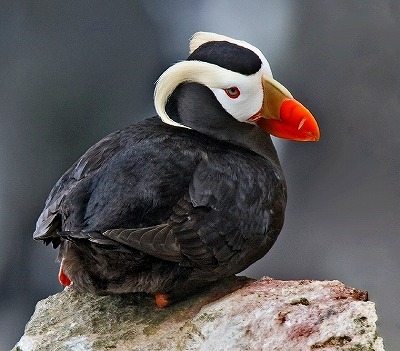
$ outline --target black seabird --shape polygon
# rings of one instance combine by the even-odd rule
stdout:
[[[109,135],[90,148],[59,180],[50,193],[44,209],[37,222],[34,238],[60,248],[60,282],[80,290],[100,294],[118,294],[136,292],[145,292],[155,295],[157,305],[161,307],[194,291],[209,282],[240,272],[265,255],[274,243],[283,225],[286,200],[286,188],[283,173],[274,147],[269,134],[293,140],[314,141],[319,140],[319,130],[316,121],[307,109],[294,99],[287,89],[273,79],[269,64],[260,50],[245,42],[213,33],[199,32],[190,41],[190,57],[166,70],[158,80],[154,96],[157,117],[150,118]]]

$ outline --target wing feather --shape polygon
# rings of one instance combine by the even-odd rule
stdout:
[[[113,229],[102,233],[109,238],[153,256],[193,267],[200,267],[204,270],[214,270],[218,267],[226,265],[235,256],[239,256],[238,260],[242,259],[248,246],[252,249],[259,250],[264,240],[271,222],[269,209],[272,205],[271,201],[277,201],[284,192],[283,184],[279,185],[274,181],[271,173],[263,171],[265,175],[260,178],[256,168],[255,172],[256,176],[245,176],[250,184],[243,184],[242,178],[237,174],[238,170],[237,166],[223,164],[223,160],[214,161],[209,157],[198,164],[194,173],[187,193],[174,205],[172,214],[165,223],[153,227],[134,229]],[[282,220],[279,220],[276,229],[279,233]],[[249,170],[244,164],[242,169]],[[273,182],[268,186],[268,181]]]

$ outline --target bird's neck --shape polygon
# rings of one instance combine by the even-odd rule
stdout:
[[[277,168],[281,168],[281,167],[277,152],[274,146],[270,136],[261,130],[255,125],[237,122],[235,120],[234,124],[223,130],[214,131],[209,129],[207,130],[206,134],[215,138],[250,150],[267,159],[273,163]]]

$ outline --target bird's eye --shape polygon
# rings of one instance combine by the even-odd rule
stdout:
[[[234,99],[238,98],[240,94],[240,90],[236,87],[229,87],[231,88],[224,89],[225,93],[231,98]]]

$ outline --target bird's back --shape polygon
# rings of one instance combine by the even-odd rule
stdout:
[[[270,160],[246,148],[217,140],[195,131],[166,125],[153,118],[111,134],[89,149],[60,179],[51,192],[38,222],[34,238],[57,246],[61,244],[61,255],[69,267],[64,268],[78,287],[94,292],[121,292],[146,291],[154,293],[153,286],[181,284],[196,281],[193,286],[231,274],[239,272],[264,255],[274,243],[282,227],[286,200],[286,188],[280,167]],[[88,257],[95,257],[95,262],[88,263]],[[118,281],[115,285],[110,277],[116,276]],[[131,276],[138,270],[142,273]],[[153,272],[162,271],[159,275]]]

